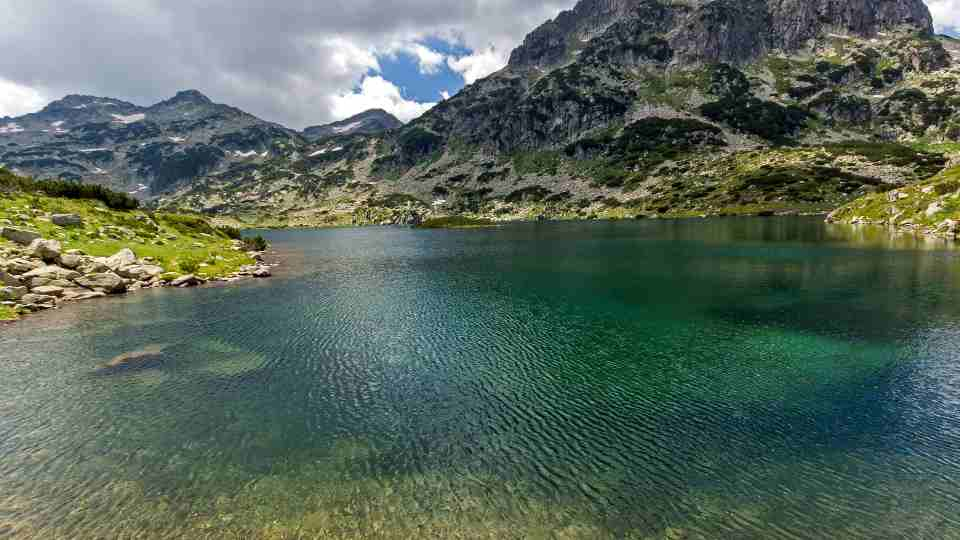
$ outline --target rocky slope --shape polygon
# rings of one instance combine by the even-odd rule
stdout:
[[[960,42],[933,34],[930,15],[922,0],[683,0],[583,0],[573,9],[533,31],[514,53],[507,68],[470,86],[401,129],[383,134],[345,136],[310,154],[277,156],[256,168],[202,179],[162,201],[261,223],[282,224],[406,223],[428,215],[467,214],[507,220],[543,215],[560,218],[711,215],[736,213],[825,212],[868,193],[889,191],[939,173],[960,133]]]

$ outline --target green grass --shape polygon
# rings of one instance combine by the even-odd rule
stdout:
[[[447,217],[435,218],[424,221],[418,228],[433,229],[451,229],[474,228],[495,226],[495,222],[488,219],[483,219],[471,218],[463,216],[451,216]]]
[[[947,219],[960,220],[960,199],[952,196],[953,193],[960,193],[960,167],[955,167],[942,172],[926,181],[897,190],[904,196],[891,200],[886,193],[873,194],[860,198],[837,210],[833,215],[834,222],[849,223],[858,218],[865,218],[875,223],[890,223],[900,225],[908,221],[918,226],[933,227]],[[927,215],[927,210],[933,203],[940,203],[942,210],[932,215]]]
[[[65,250],[77,249],[88,255],[102,257],[110,256],[125,248],[133,250],[139,258],[151,257],[167,271],[179,271],[181,261],[196,261],[198,274],[204,277],[215,277],[228,275],[253,262],[246,254],[234,250],[228,233],[213,227],[203,216],[162,213],[152,213],[142,210],[121,211],[108,209],[105,204],[97,200],[69,199],[24,192],[0,192],[0,226],[12,226],[36,231],[46,238],[59,240]],[[67,228],[57,226],[44,219],[44,214],[69,213],[80,215],[84,222],[82,226]]]
[[[16,311],[12,307],[0,305],[0,321],[12,321],[18,319],[18,315]]]

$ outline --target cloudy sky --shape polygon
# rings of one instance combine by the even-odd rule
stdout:
[[[297,128],[340,119],[378,106],[407,121],[465,85],[504,66],[510,52],[532,28],[574,4],[575,0],[9,0],[0,0],[6,18],[0,30],[0,117],[36,111],[50,101],[71,93],[116,97],[146,106],[173,95],[177,90],[195,88],[219,102],[231,104],[264,118]],[[941,31],[960,28],[960,0],[927,0]]]

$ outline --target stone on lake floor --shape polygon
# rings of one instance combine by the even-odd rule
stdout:
[[[170,346],[165,344],[150,345],[139,350],[121,354],[113,358],[105,364],[96,369],[96,373],[102,375],[106,375],[135,370],[141,370],[159,366],[162,360],[162,353]]]

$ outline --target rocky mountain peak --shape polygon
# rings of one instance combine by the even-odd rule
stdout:
[[[341,135],[348,135],[360,133],[365,134],[375,134],[401,127],[403,123],[393,115],[382,109],[371,109],[341,121],[324,125],[307,127],[304,131],[304,135],[311,139],[317,139],[325,137]]]
[[[573,61],[594,39],[607,33],[619,31],[621,35],[653,34],[669,43],[677,62],[682,64],[721,61],[739,63],[751,61],[759,55],[772,50],[795,51],[808,45],[810,40],[833,33],[871,38],[885,31],[919,32],[928,35],[933,33],[932,17],[923,0],[581,0],[576,6],[534,30],[511,55],[509,65],[514,68],[530,68],[544,70]]]
[[[196,105],[209,105],[214,104],[212,100],[198,90],[192,89],[188,90],[179,91],[174,97],[157,104],[157,106]]]

